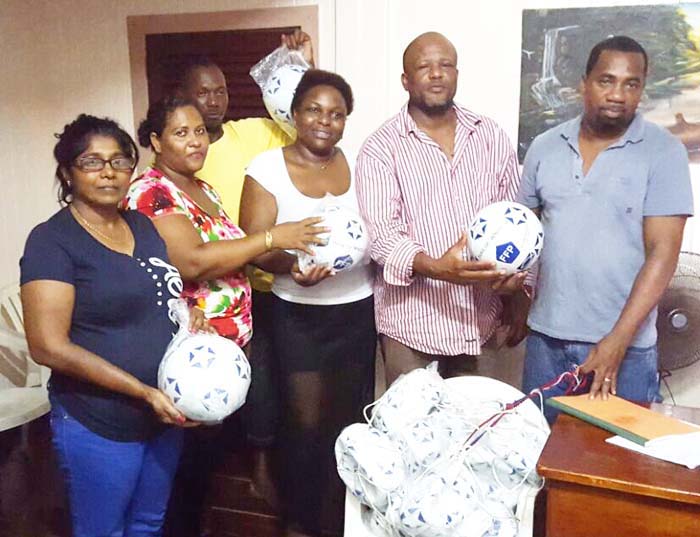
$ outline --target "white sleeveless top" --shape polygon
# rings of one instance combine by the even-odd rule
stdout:
[[[289,274],[276,274],[272,290],[275,295],[290,302],[314,305],[327,305],[351,303],[372,296],[372,275],[370,265],[366,263],[351,270],[341,272],[320,282],[314,286],[306,287],[298,285]],[[278,210],[276,224],[292,221],[298,221],[310,216],[317,210],[325,198],[312,198],[301,193],[294,185],[288,172],[281,147],[261,153],[253,159],[245,172],[275,197]],[[355,159],[343,151],[351,173],[350,188],[341,196],[330,196],[339,204],[348,207],[359,213],[354,178]]]

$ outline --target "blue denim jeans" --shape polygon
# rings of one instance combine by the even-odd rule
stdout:
[[[563,372],[572,370],[574,366],[581,365],[595,344],[556,339],[534,331],[527,337],[523,379],[523,391],[526,393],[551,381]],[[660,401],[657,347],[654,345],[646,348],[629,347],[618,372],[617,381],[617,396],[634,401],[643,402]],[[559,413],[548,405],[545,405],[545,415],[551,424]]]
[[[66,480],[72,520],[74,537],[153,537],[162,535],[162,528],[171,487],[182,447],[182,429],[170,428],[156,437],[144,442],[119,442],[107,439],[89,430],[73,418],[54,399],[50,418],[54,448],[57,452],[59,464]]]

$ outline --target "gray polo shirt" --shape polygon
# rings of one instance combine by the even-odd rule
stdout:
[[[566,122],[538,136],[533,142],[525,158],[519,201],[531,208],[541,208],[545,239],[540,261],[536,296],[528,321],[530,327],[551,337],[584,342],[597,342],[613,328],[626,302],[635,279],[645,260],[643,237],[643,217],[682,215],[692,215],[693,205],[686,148],[665,129],[646,121],[638,114],[621,139],[599,154],[587,174],[583,174],[578,141],[581,117]],[[641,326],[633,341],[632,346],[647,347],[656,343],[656,308]]]

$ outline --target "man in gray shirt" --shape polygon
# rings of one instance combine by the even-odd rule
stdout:
[[[643,92],[647,69],[647,56],[640,44],[628,37],[618,36],[604,40],[592,49],[581,86],[584,105],[583,114],[540,135],[533,142],[525,158],[519,201],[540,213],[545,232],[545,244],[540,260],[535,299],[527,321],[531,331],[527,343],[523,387],[526,393],[580,364],[582,373],[594,373],[590,395],[606,399],[610,393],[636,401],[652,401],[658,397],[658,383],[655,322],[657,305],[675,270],[686,218],[693,214],[692,197],[686,149],[668,131],[644,120],[636,111]],[[546,412],[551,419],[556,413]]]

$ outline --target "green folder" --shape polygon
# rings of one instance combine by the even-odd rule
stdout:
[[[592,400],[585,395],[555,397],[547,399],[546,403],[555,408],[589,423],[604,429],[640,445],[645,445],[647,441],[666,435],[691,433],[700,431],[700,427],[695,426],[665,415],[652,411],[645,407],[615,396],[610,396],[605,402],[599,398]]]

